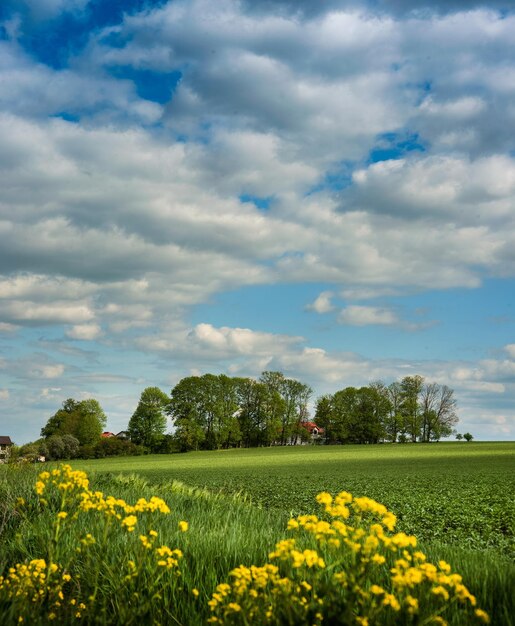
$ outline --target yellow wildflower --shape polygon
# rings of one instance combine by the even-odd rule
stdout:
[[[490,618],[488,614],[483,610],[481,609],[475,609],[474,613],[477,618],[484,623],[488,623],[490,622]]]

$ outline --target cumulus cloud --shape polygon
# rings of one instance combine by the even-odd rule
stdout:
[[[395,325],[399,323],[399,319],[394,311],[384,308],[368,306],[355,305],[351,305],[343,308],[338,317],[339,323],[355,326],[378,325]]]
[[[64,372],[65,368],[63,364],[42,365],[38,365],[34,364],[36,365],[31,366],[28,372],[29,376],[36,378],[52,379],[61,377]]]
[[[276,368],[320,384],[344,384],[423,371],[444,382],[452,380],[465,398],[495,397],[499,402],[513,392],[513,344],[507,344],[502,358],[465,363],[379,362],[360,355],[324,350],[303,337],[252,329],[245,319],[235,327],[188,321],[194,307],[207,303],[219,293],[259,285],[318,283],[328,286],[307,308],[321,314],[337,311],[336,298],[351,302],[337,316],[341,324],[414,330],[422,327],[388,302],[389,297],[457,287],[478,288],[486,276],[513,277],[515,270],[515,164],[511,142],[515,126],[514,13],[496,11],[500,4],[461,0],[414,3],[399,0],[327,2],[179,0],[127,11],[116,24],[93,28],[59,70],[51,67],[25,48],[26,36],[36,37],[63,12],[80,21],[87,0],[7,1],[11,19],[3,25],[6,35],[0,45],[0,191],[0,332],[7,348],[28,340],[35,327],[55,338],[41,337],[37,348],[45,353],[17,359],[14,347],[0,364],[7,388],[30,377],[55,382],[54,388],[79,394],[87,383],[104,391],[121,421],[122,393],[104,388],[124,380],[81,378],[99,353],[79,352],[76,340],[89,341],[94,351],[102,342],[112,350],[138,350],[138,354],[164,360],[177,373],[210,367],[254,375],[264,368]],[[173,73],[181,77],[163,104],[144,97],[138,77],[143,71],[158,82]],[[34,400],[51,409],[52,391]],[[96,372],[112,370],[101,361]]]
[[[79,324],[74,326],[66,332],[67,336],[73,339],[86,340],[91,340],[95,339],[99,337],[101,333],[101,329],[99,325],[95,324]]]
[[[331,302],[331,297],[334,295],[333,292],[328,291],[324,291],[310,304],[306,306],[306,310],[317,312],[315,313],[323,314],[331,312],[334,308]]]

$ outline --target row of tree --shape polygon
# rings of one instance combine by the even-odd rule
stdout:
[[[420,375],[406,377],[387,386],[380,381],[361,388],[348,387],[331,395],[323,396],[317,400],[315,419],[317,424],[325,429],[325,438],[327,443],[376,443],[381,441],[400,442],[426,442],[435,441],[451,435],[458,421],[454,391],[447,386],[434,383],[426,383]]]
[[[309,419],[308,405],[312,390],[309,386],[294,379],[287,378],[280,372],[265,371],[258,380],[209,374],[184,378],[172,389],[170,399],[158,388],[150,388],[144,391],[137,409],[129,423],[129,434],[132,440],[151,449],[161,446],[168,414],[174,427],[173,447],[180,450],[216,449],[240,446],[248,447],[295,444],[310,437],[305,423]],[[425,382],[422,376],[408,376],[388,386],[379,381],[362,388],[348,387],[333,394],[320,397],[316,403],[315,421],[324,431],[323,441],[327,443],[358,443],[435,441],[451,435],[457,420],[454,392],[448,386]]]
[[[257,379],[208,374],[183,378],[172,390],[170,397],[157,387],[148,387],[142,393],[137,407],[128,424],[127,434],[129,441],[109,444],[101,440],[101,434],[106,425],[106,415],[95,399],[79,401],[68,398],[41,430],[42,440],[51,459],[69,456],[101,456],[112,454],[134,454],[142,451],[163,452],[295,444],[311,437],[305,423],[309,420],[308,405],[313,391],[308,385],[275,371],[266,371]],[[408,376],[387,386],[379,381],[360,388],[350,387],[318,398],[314,420],[323,431],[322,442],[333,444],[338,443],[417,442],[430,442],[451,435],[457,420],[454,391],[445,385],[426,383],[421,376]],[[173,434],[166,434],[168,419],[172,422]]]

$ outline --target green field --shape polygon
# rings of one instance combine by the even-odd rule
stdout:
[[[247,449],[136,457],[76,462],[75,466],[94,472],[138,473],[154,484],[176,480],[192,486],[204,487],[216,492],[245,494],[257,505],[275,509],[288,515],[311,511],[314,506],[314,496],[321,491],[338,492],[345,489],[356,495],[366,495],[383,503],[398,516],[400,529],[414,534],[423,542],[435,542],[478,550],[494,550],[501,559],[511,559],[514,555],[515,507],[513,495],[515,491],[515,443],[440,443],[436,444],[348,446],[307,446]]]
[[[73,468],[86,470],[94,488],[134,503],[140,497],[160,496],[171,506],[172,516],[153,525],[166,545],[178,546],[185,552],[181,588],[169,587],[167,594],[141,618],[134,612],[124,614],[123,623],[153,620],[163,623],[190,626],[205,624],[209,614],[207,603],[218,582],[226,580],[230,571],[241,564],[264,564],[275,542],[285,537],[285,526],[291,515],[316,511],[314,496],[321,491],[336,493],[345,489],[357,496],[369,496],[388,506],[398,517],[397,529],[417,536],[421,548],[434,564],[443,559],[449,562],[490,616],[493,625],[508,626],[513,623],[515,578],[514,555],[515,506],[513,500],[515,477],[515,443],[443,443],[422,445],[319,446],[249,449],[74,461]],[[51,528],[55,521],[56,508],[41,508],[36,499],[33,486],[38,471],[53,468],[50,463],[46,467],[0,468],[0,572],[15,563],[43,557],[51,544]],[[117,574],[127,559],[127,537],[115,535],[108,545],[109,551],[98,554],[92,570],[76,558],[73,540],[77,533],[95,532],[95,526],[81,521],[76,531],[70,526],[69,547],[62,543],[63,557],[70,561],[70,571],[80,577],[84,589],[101,587],[104,616],[98,623],[119,624],[130,597],[122,600]],[[466,624],[457,605],[445,617],[452,626]],[[184,536],[177,532],[177,520],[188,520],[191,529]],[[16,500],[24,498],[26,514],[18,515]],[[167,619],[158,613],[170,606],[175,613]],[[195,588],[201,593],[197,601],[186,591]],[[32,624],[47,624],[33,619]]]

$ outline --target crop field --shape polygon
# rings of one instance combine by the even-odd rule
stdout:
[[[485,623],[481,611],[474,617],[474,605],[487,612],[493,626],[511,626],[515,612],[514,520],[515,443],[447,443],[422,445],[314,446],[235,450],[74,461],[72,469],[86,471],[92,485],[88,494],[80,473],[50,463],[43,467],[0,467],[0,609],[6,625],[22,623],[132,624],[155,623],[195,626],[208,623],[210,616],[220,624],[316,624],[318,602],[308,589],[323,589],[328,613],[321,624],[448,624],[454,626]],[[359,580],[363,590],[392,588],[391,601],[406,607],[403,614],[376,602],[370,592],[351,598],[332,577],[344,563],[345,577],[361,570],[351,542],[333,551],[318,537],[298,539],[323,554],[327,566],[301,568],[287,563],[298,558],[292,545],[283,542],[284,574],[295,582],[282,600],[247,598],[246,611],[259,611],[273,605],[278,621],[269,621],[265,614],[246,621],[231,592],[230,572],[239,567],[269,563],[274,546],[293,532],[286,530],[288,520],[300,513],[322,514],[314,497],[321,492],[337,493],[343,490],[384,503],[398,518],[395,532],[414,534],[419,542],[409,549],[414,565],[419,554],[438,566],[442,582],[408,588],[393,582],[392,554],[378,543],[366,514],[357,513],[355,541],[363,543],[357,554],[365,555],[365,542],[372,542],[378,559],[387,558],[387,565],[362,570]],[[444,561],[451,564],[475,598],[473,606],[455,596]],[[2,591],[1,573],[10,571],[17,577]],[[370,501],[357,499],[350,507],[352,516]],[[412,602],[420,602],[417,622],[407,610]],[[36,591],[45,602],[26,602]],[[371,619],[362,621],[355,617],[357,609]],[[153,496],[163,500],[152,513]],[[171,510],[164,516],[159,510],[166,503]],[[38,577],[46,566],[47,578]],[[214,592],[222,582],[223,594]],[[128,503],[144,502],[134,509]]]
[[[233,450],[111,459],[79,462],[74,465],[92,472],[136,473],[156,484],[172,480],[222,493],[243,493],[258,505],[278,510],[286,515],[312,512],[315,495],[321,491],[336,493],[343,490],[373,498],[383,503],[397,515],[400,530],[415,534],[423,542],[440,543],[478,550],[494,550],[500,559],[511,559],[515,554],[514,540],[515,528],[515,443],[438,443],[440,444],[348,446],[306,446]]]

